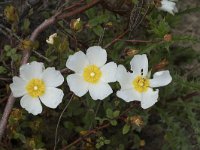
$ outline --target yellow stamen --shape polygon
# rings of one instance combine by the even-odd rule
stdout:
[[[35,98],[39,96],[42,96],[44,94],[46,89],[44,81],[43,81],[40,79],[34,79],[30,80],[26,86],[26,89],[28,93],[31,97]]]
[[[146,92],[149,86],[149,79],[147,79],[141,76],[137,76],[133,81],[132,84],[135,89],[136,90],[141,93],[144,92]]]
[[[98,82],[100,79],[102,75],[102,73],[100,69],[95,65],[91,65],[87,66],[84,70],[83,74],[84,80],[90,83],[94,84],[98,83]]]

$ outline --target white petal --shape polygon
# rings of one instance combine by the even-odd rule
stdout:
[[[126,102],[135,101],[141,101],[141,94],[131,88],[132,89],[128,89],[122,90],[117,91],[117,96],[122,99],[126,101]]]
[[[112,62],[105,64],[101,69],[102,73],[102,77],[101,80],[106,83],[113,82],[117,81],[116,80],[116,75],[117,67],[116,63]]]
[[[125,67],[123,65],[119,65],[117,69],[116,76],[117,81],[120,83],[121,89],[128,89],[132,88],[131,81],[132,83],[132,78],[130,73],[126,71]]]
[[[158,98],[158,94],[159,90],[157,88],[156,91],[152,91],[154,90],[150,88],[148,88],[148,90],[142,94],[141,105],[142,108],[145,109],[146,109],[152,106],[156,103]]]
[[[71,70],[72,70],[77,73],[81,73],[83,71],[83,67],[84,68],[89,64],[87,56],[81,51],[77,52],[74,54],[70,56],[69,57],[66,63],[66,67],[70,69]]]
[[[101,82],[97,83],[99,84],[90,84],[89,87],[89,92],[93,100],[98,100],[96,99],[102,100],[104,99],[112,93],[113,91],[110,86],[109,84]]]
[[[135,55],[131,61],[130,63],[131,67],[131,69],[134,73],[139,74],[145,76],[147,75],[148,71],[148,60],[146,54],[142,54],[144,55]]]
[[[21,66],[20,69],[20,77],[23,79],[28,81],[29,80],[35,78],[40,78],[42,77],[42,73],[44,69],[44,64],[39,62],[34,61],[34,62],[29,63]]]
[[[61,73],[59,73],[61,72],[54,69],[56,68],[52,67],[48,67],[50,68],[45,69],[43,73],[42,78],[46,85],[46,86],[55,87],[59,86],[60,85],[64,82],[64,79]]]
[[[26,82],[26,81],[21,78],[20,78],[16,76],[14,77],[13,78],[13,82],[14,83],[10,84],[10,87],[14,97],[20,97],[24,95],[25,93],[26,95],[26,88],[25,90]]]
[[[37,115],[42,112],[42,108],[39,98],[32,98],[32,97],[28,95],[25,95],[21,98],[20,103],[21,107],[28,111],[28,112],[34,114],[32,115]]]
[[[107,53],[105,49],[103,49],[99,46],[94,46],[89,48],[88,47],[86,54],[88,58],[90,64],[93,64],[98,66],[99,67],[103,66],[106,62],[107,60]]]
[[[153,75],[153,79],[150,79],[150,87],[156,87],[165,86],[169,84],[172,80],[172,78],[168,70],[164,71],[161,71],[157,72]]]
[[[88,88],[89,84],[88,83],[84,81],[82,77],[76,74],[70,74],[72,75],[68,75],[67,78],[67,82],[70,89],[70,91],[74,92],[74,94],[80,97],[84,95],[88,92]]]
[[[48,39],[45,41],[49,44],[54,44],[54,38],[57,37],[57,33],[55,33],[51,35],[50,34],[49,39]]]
[[[64,94],[62,90],[57,88],[52,87],[48,87],[46,90],[44,95],[42,96],[40,96],[40,100],[41,100],[43,104],[50,108],[56,108],[62,101]]]
[[[171,13],[173,16],[175,12],[178,12],[178,10],[176,6],[176,3],[172,1],[164,0],[162,0],[161,3],[161,7],[159,7],[159,9],[170,13]]]

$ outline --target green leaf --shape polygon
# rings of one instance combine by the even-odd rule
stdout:
[[[103,34],[104,30],[99,24],[98,26],[94,27],[93,30],[96,35],[101,36]]]
[[[0,74],[6,73],[7,72],[6,68],[5,68],[2,66],[0,66]]]
[[[29,31],[30,22],[29,19],[25,18],[27,19],[24,19],[23,24],[23,30],[28,31]]]
[[[103,124],[104,121],[109,120],[106,118],[95,117],[95,120],[98,120],[100,124]]]
[[[94,146],[98,149],[102,146],[100,143],[98,143]]]
[[[113,117],[116,118],[119,116],[120,112],[121,111],[117,110],[113,112]]]
[[[110,144],[110,140],[105,140],[104,143],[106,144]]]
[[[109,15],[105,14],[102,14],[104,15],[97,16],[94,18],[90,20],[89,21],[89,25],[92,27],[96,26],[100,24],[105,23],[109,21]]]
[[[130,125],[126,124],[125,124],[122,131],[123,134],[127,134],[128,133],[130,129]]]
[[[65,121],[63,125],[64,125],[64,127],[70,130],[73,129],[74,125],[73,123],[69,121]]]
[[[106,116],[111,119],[113,118],[113,111],[112,110],[108,108],[106,111]]]
[[[5,51],[9,51],[11,48],[11,46],[9,45],[5,45],[4,48]]]
[[[116,126],[117,125],[117,121],[115,120],[110,120],[110,122],[112,126]]]

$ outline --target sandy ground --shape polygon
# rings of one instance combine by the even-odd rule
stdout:
[[[200,11],[193,12],[192,13],[183,15],[182,18],[181,24],[180,24],[172,31],[177,35],[188,35],[193,37],[197,37],[200,41]],[[188,8],[192,8],[199,7],[200,9],[200,0],[179,0],[177,3],[179,11],[180,12],[185,10]],[[188,76],[191,72],[194,76],[200,76],[200,64],[198,58],[197,58],[190,64],[188,64],[181,67],[185,68],[188,72]],[[200,42],[195,44],[191,42],[185,43],[186,42],[180,44],[182,45],[192,47],[194,50],[200,53]]]
[[[182,23],[178,26],[177,27],[174,32],[177,34],[190,35],[194,37],[198,37],[200,40],[200,11],[198,12],[192,13],[184,15],[182,19]],[[180,12],[188,8],[191,8],[200,7],[200,0],[179,0],[177,4]],[[196,50],[200,52],[200,43],[196,44],[192,44],[192,47]]]

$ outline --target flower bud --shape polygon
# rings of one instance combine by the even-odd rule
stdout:
[[[140,146],[143,147],[145,146],[145,140],[140,140]]]
[[[81,31],[83,27],[82,22],[80,19],[80,18],[76,19],[72,19],[70,23],[70,28],[76,32],[80,32]]]
[[[112,22],[109,22],[105,24],[105,28],[111,28],[113,26]]]
[[[10,115],[10,118],[14,119],[16,121],[20,121],[18,120],[22,119],[22,115],[23,117],[22,112],[20,109],[13,108]]]
[[[11,23],[15,23],[19,21],[19,16],[17,11],[15,7],[11,5],[10,6],[6,6],[6,8],[4,10],[4,15],[7,21]]]
[[[134,49],[128,49],[126,50],[125,51],[126,55],[128,56],[132,56],[136,55],[139,51],[140,50]]]
[[[167,42],[170,42],[172,39],[172,35],[170,34],[166,34],[165,36],[164,34],[163,40]]]
[[[23,50],[31,50],[33,47],[33,42],[31,40],[25,39],[20,43],[20,48]]]
[[[46,41],[47,43],[53,45],[54,43],[54,38],[57,37],[57,33],[53,33],[55,34],[50,35],[48,39]]]
[[[80,131],[80,135],[84,136],[85,135],[89,132],[86,130],[82,130],[84,131]]]
[[[142,117],[138,115],[134,115],[136,116],[131,116],[129,119],[131,124],[136,125],[139,127],[143,125],[144,123]]]

